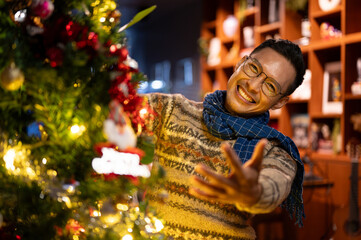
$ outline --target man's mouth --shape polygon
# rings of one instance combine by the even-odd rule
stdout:
[[[243,99],[249,103],[255,103],[255,102],[252,97],[247,94],[240,85],[237,85],[237,91],[238,93],[242,98]]]

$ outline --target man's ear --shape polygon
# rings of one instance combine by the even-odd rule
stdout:
[[[287,96],[285,96],[278,100],[278,102],[274,104],[271,108],[273,110],[278,109],[282,107],[289,101],[289,97]]]

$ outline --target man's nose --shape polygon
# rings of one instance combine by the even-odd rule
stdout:
[[[256,77],[252,77],[247,81],[248,91],[255,93],[257,93],[260,89],[264,81],[267,76],[263,74],[263,71],[261,74]]]

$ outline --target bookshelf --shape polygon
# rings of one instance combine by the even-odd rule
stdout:
[[[296,42],[302,37],[301,23],[305,16],[306,11],[310,26],[311,36],[307,45],[300,45],[307,68],[312,72],[310,98],[306,100],[293,99],[282,108],[281,112],[271,115],[271,123],[287,136],[293,137],[293,129],[291,123],[292,116],[296,114],[309,114],[309,123],[326,124],[332,129],[335,122],[339,122],[340,148],[339,152],[328,154],[322,154],[310,146],[299,151],[303,154],[307,153],[316,166],[315,173],[335,183],[329,197],[317,201],[327,202],[331,197],[333,209],[339,210],[348,205],[349,185],[349,178],[351,171],[351,164],[346,151],[346,145],[351,138],[355,137],[361,140],[361,134],[354,131],[350,119],[351,115],[361,112],[361,95],[354,95],[351,91],[351,86],[358,76],[356,65],[357,59],[361,57],[361,5],[358,0],[341,0],[338,6],[328,11],[324,11],[320,8],[318,0],[309,0],[304,11],[295,11],[288,8],[284,0],[277,0],[277,15],[275,21],[269,22],[269,16],[270,0],[255,0],[253,5],[241,10],[242,0],[225,1],[211,0],[205,0],[203,22],[201,32],[201,37],[206,40],[216,37],[220,39],[221,45],[220,56],[220,64],[208,66],[206,56],[201,59],[202,72],[201,77],[201,86],[203,94],[219,89],[226,89],[227,81],[233,72],[233,68],[241,58],[241,54],[249,49],[245,47],[243,28],[248,27],[254,28],[254,46],[258,45],[268,37],[279,37]],[[340,80],[342,113],[324,113],[322,106],[323,102],[325,65],[330,62],[340,62],[341,67],[340,74]],[[225,36],[223,30],[223,21],[230,15],[244,17],[234,36],[230,37]],[[330,24],[342,32],[342,36],[336,38],[326,37],[321,32],[325,22]],[[338,228],[332,235],[337,239],[346,239],[342,229],[342,223],[346,219],[339,219],[334,222]],[[301,237],[294,239],[316,239],[312,234],[307,232],[307,221],[305,227],[300,234]],[[324,232],[329,230],[329,226],[325,224],[319,227]],[[238,49],[237,54],[231,53],[234,49]],[[309,126],[308,132],[310,136],[311,130]]]

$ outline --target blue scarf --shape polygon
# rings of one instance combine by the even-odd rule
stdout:
[[[278,139],[281,145],[297,162],[297,172],[289,195],[285,201],[280,205],[287,209],[291,217],[295,216],[296,222],[299,226],[302,226],[302,217],[305,217],[304,212],[302,196],[302,188],[304,172],[304,168],[297,147],[291,139],[273,128],[268,126],[267,124],[269,120],[269,111],[263,114],[252,118],[243,118],[231,115],[224,107],[226,92],[219,90],[207,95],[203,103],[203,117],[206,125],[211,134],[219,138],[226,140],[232,140],[237,139],[233,147],[238,156],[241,160],[244,163],[250,159],[256,145],[261,138],[274,139]]]

